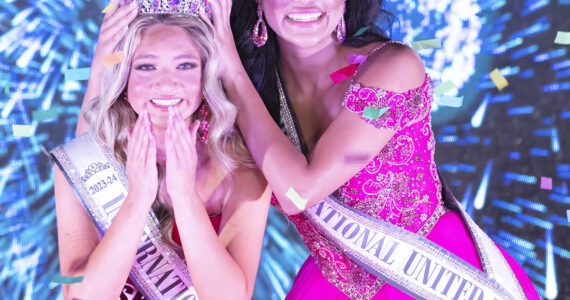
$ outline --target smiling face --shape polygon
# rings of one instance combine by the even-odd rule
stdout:
[[[282,0],[262,0],[265,18],[268,24],[275,32],[280,39],[300,47],[311,47],[321,43],[329,43],[333,41],[332,35],[340,21],[343,11],[344,0],[326,0],[304,1]]]
[[[185,30],[179,27],[160,24],[150,27],[142,33],[140,43],[134,53],[127,86],[128,102],[137,114],[141,114],[144,109],[148,110],[153,124],[160,128],[166,128],[168,120],[168,106],[176,106],[187,124],[202,101],[201,89],[202,67],[199,50],[194,44]]]

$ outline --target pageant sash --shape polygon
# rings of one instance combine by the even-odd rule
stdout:
[[[416,298],[429,299],[481,299],[485,300],[504,299],[525,299],[524,292],[517,290],[515,285],[509,280],[515,278],[506,276],[500,277],[479,270],[447,250],[423,237],[396,226],[388,222],[371,217],[347,206],[330,195],[325,200],[302,213],[308,220],[339,249],[354,261],[380,279]],[[493,245],[477,245],[487,258],[497,255],[491,249],[499,250]],[[505,266],[496,265],[510,271],[509,264]],[[480,240],[485,238],[479,235]]]
[[[478,300],[513,299],[527,299],[512,270],[500,251],[492,241],[473,221],[449,191],[445,190],[446,196],[457,206],[466,222],[480,255],[484,273],[449,251],[425,238],[385,221],[374,218],[349,207],[331,195],[318,204],[302,213],[328,240],[355,262],[380,279],[417,298],[430,299],[474,299]],[[298,150],[302,149],[300,134],[297,130],[278,72],[276,72],[278,90],[280,98],[280,111],[285,133]]]
[[[128,193],[126,169],[116,161],[108,148],[102,145],[89,132],[74,139],[63,146],[56,148],[51,152],[52,156],[70,184],[79,200],[102,236],[106,233]],[[154,213],[151,211],[146,217],[147,221],[140,242],[131,272],[130,277],[144,297],[151,300],[166,299],[179,299],[190,300],[198,298],[192,283],[187,266],[175,250],[168,246],[161,238],[160,225]]]

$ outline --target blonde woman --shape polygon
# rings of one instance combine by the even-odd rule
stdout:
[[[141,15],[131,22],[125,35],[113,51],[122,51],[127,59],[122,63],[106,68],[100,84],[100,96],[86,105],[85,119],[91,130],[52,152],[59,168],[55,168],[55,187],[61,272],[63,276],[83,276],[82,282],[63,286],[64,298],[95,299],[151,299],[173,298],[191,299],[251,299],[268,209],[270,193],[266,182],[258,170],[251,167],[250,157],[234,124],[237,109],[226,99],[218,78],[218,63],[211,27],[194,15],[174,15]],[[136,16],[136,4],[113,10],[105,20],[102,30],[111,28],[111,20]]]

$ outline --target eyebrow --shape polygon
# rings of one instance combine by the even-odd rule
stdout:
[[[159,58],[156,56],[151,54],[147,54],[145,55],[140,55],[134,58],[133,62],[134,61],[141,59],[154,59]],[[173,58],[176,60],[179,59],[198,59],[196,56],[188,54],[182,54],[184,55],[179,55]]]

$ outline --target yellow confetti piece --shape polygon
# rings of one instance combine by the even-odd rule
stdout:
[[[507,80],[502,76],[497,68],[490,73],[490,77],[498,89],[500,91],[509,85]]]
[[[554,43],[559,44],[566,45],[570,45],[570,32],[568,32],[558,31],[555,39]]]
[[[33,130],[32,126],[28,125],[19,125],[13,124],[12,127],[13,131],[13,135],[17,137],[29,137],[33,136]]]
[[[293,188],[294,187],[290,187],[286,193],[286,196],[294,203],[297,208],[301,210],[305,210],[306,206],[308,202],[308,199],[305,199],[300,196]]]
[[[104,14],[109,12],[111,9],[115,7],[115,4],[113,3],[109,3],[109,5],[105,7],[102,11],[103,14],[104,12]]]
[[[106,67],[112,66],[113,65],[118,64],[124,61],[125,59],[125,57],[123,51],[119,51],[104,57],[101,60],[105,66]]]
[[[227,246],[235,236],[237,232],[237,227],[232,224],[228,222],[223,228],[219,235],[219,238],[221,242],[224,247],[228,247]]]
[[[412,41],[411,47],[416,51],[424,49],[442,48],[441,47],[441,40],[439,39],[431,39],[429,40],[424,40],[413,42]]]
[[[440,96],[441,94],[445,93],[450,90],[456,87],[453,82],[454,81],[449,80],[445,82],[434,88],[434,93],[436,96]]]

